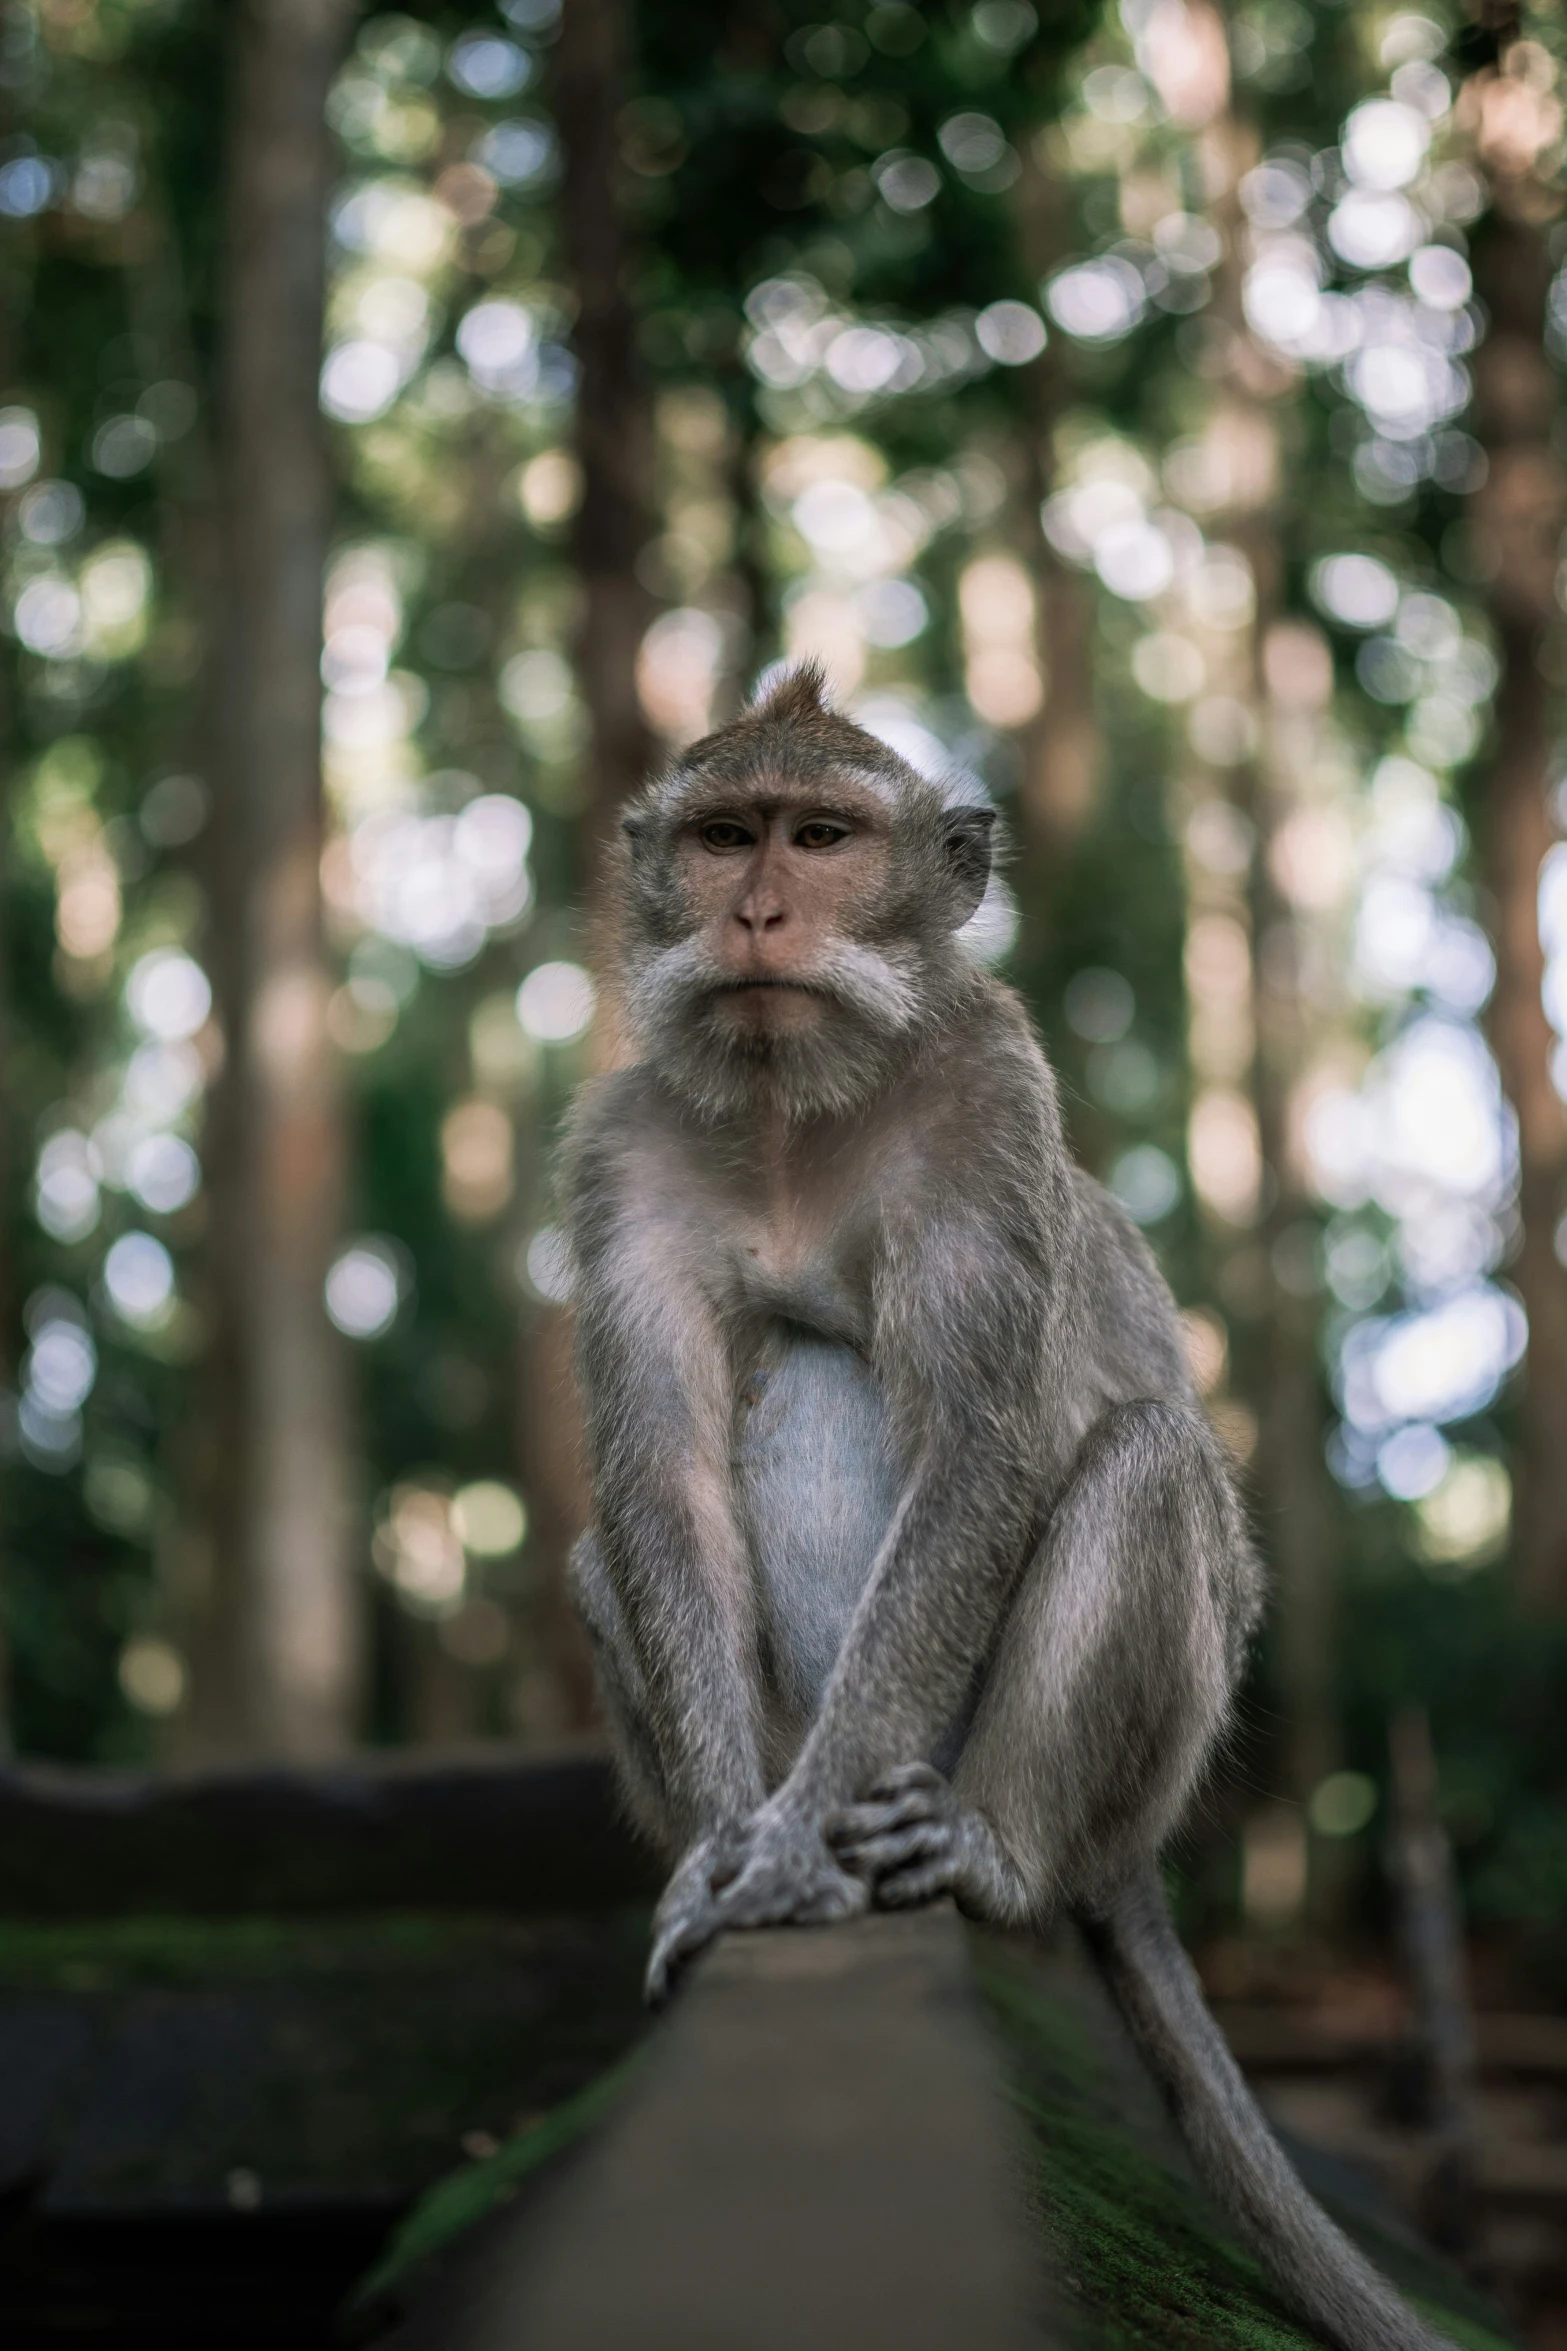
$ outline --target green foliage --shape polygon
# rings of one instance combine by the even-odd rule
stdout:
[[[1461,447],[1405,494],[1364,488],[1369,427],[1340,366],[1278,358],[1248,328],[1241,280],[1265,241],[1219,167],[1225,138],[1304,175],[1317,272],[1335,304],[1408,302],[1402,265],[1353,273],[1329,246],[1344,118],[1394,74],[1387,12],[1247,0],[1228,11],[1230,96],[1220,127],[1185,124],[1154,92],[1137,9],[802,0],[637,0],[615,124],[641,385],[656,412],[659,476],[642,584],[713,664],[698,716],[722,716],[766,660],[811,640],[801,612],[826,593],[825,635],[863,638],[858,692],[923,728],[926,754],[976,777],[1008,815],[1022,927],[1007,961],[1051,1045],[1076,1149],[1097,1174],[1164,1168],[1172,1190],[1146,1227],[1179,1295],[1228,1352],[1218,1403],[1244,1438],[1287,1358],[1308,1470],[1329,1438],[1337,1483],[1318,1475],[1332,1720],[1342,1764],[1383,1782],[1387,1713],[1408,1700],[1431,1709],[1449,1822],[1477,1919],[1524,1928],[1542,1968],[1561,1967],[1559,1639],[1516,1620],[1506,1560],[1431,1556],[1421,1506],[1379,1488],[1374,1443],[1338,1425],[1347,1337],[1412,1307],[1397,1200],[1308,1197],[1230,1227],[1201,1200],[1187,1146],[1198,1068],[1184,955],[1196,900],[1185,794],[1194,776],[1241,818],[1244,874],[1227,902],[1295,1031],[1280,1054],[1287,1091],[1325,1036],[1348,1068],[1384,1051],[1442,999],[1423,987],[1354,993],[1354,900],[1325,911],[1308,958],[1254,841],[1273,786],[1255,761],[1198,757],[1192,703],[1148,689],[1150,636],[1200,630],[1187,612],[1116,590],[1040,543],[1037,504],[1108,455],[1187,545],[1242,554],[1269,616],[1317,631],[1331,690],[1302,790],[1349,827],[1351,863],[1368,855],[1375,762],[1409,753],[1450,678],[1399,679],[1386,643],[1314,602],[1318,559],[1353,549],[1450,615],[1472,669],[1491,643]],[[585,1049],[524,1034],[510,1008],[526,973],[585,956],[584,709],[570,663],[581,605],[571,554],[574,320],[553,129],[555,27],[544,5],[415,0],[360,16],[328,109],[343,173],[330,241],[329,355],[378,336],[403,370],[384,402],[327,401],[338,495],[332,581],[369,593],[389,675],[381,704],[373,664],[328,701],[329,923],[351,1137],[351,1236],[383,1246],[403,1285],[392,1326],[356,1344],[364,1568],[374,1623],[374,1736],[551,1728],[538,1688],[550,1632],[537,1548],[463,1565],[463,1613],[397,1580],[394,1499],[519,1477],[520,1363],[540,1303],[527,1256],[550,1221],[549,1155]],[[1,1425],[10,1734],[24,1753],[119,1763],[161,1754],[179,1721],[145,1706],[174,1670],[203,1577],[204,1200],[151,1208],[105,1175],[90,1223],[40,1223],[35,1176],[52,1137],[102,1138],[138,1049],[124,988],[149,949],[210,957],[203,831],[169,823],[164,784],[210,766],[215,434],[231,8],[93,2],[12,10],[4,68],[18,135],[52,172],[48,203],[7,223],[0,401],[35,413],[43,442],[35,481],[4,494],[9,606],[34,578],[78,591],[106,551],[146,568],[143,606],[74,649],[8,638],[2,655],[6,817],[0,880],[8,1075],[0,1169],[0,1389],[18,1389],[39,1317],[78,1316],[98,1357],[78,1436],[49,1459]],[[976,709],[964,582],[997,555],[1078,598],[1098,787],[1080,827],[1042,824],[1035,720],[1005,725]],[[353,875],[365,828],[397,815],[448,828],[479,795],[527,809],[532,898],[446,960],[388,935]],[[1435,922],[1489,920],[1460,818],[1485,833],[1489,701],[1424,750],[1457,863],[1426,895]],[[1241,410],[1277,435],[1277,486],[1253,509],[1209,509],[1180,486],[1181,456]],[[1061,267],[1109,258],[1143,273],[1136,329],[1099,339],[1068,332],[1046,291]],[[1269,1653],[1247,1698],[1226,1814],[1281,1779],[1287,1673]],[[144,1231],[171,1253],[178,1309],[156,1327],[127,1323],[104,1292],[109,1245]],[[100,951],[69,954],[60,909],[77,867],[115,880],[119,925]],[[975,315],[1002,300],[1048,317],[1049,348],[1026,365],[980,363]],[[513,1153],[484,1196],[454,1175],[453,1113],[499,1112]],[[968,355],[880,383],[822,359],[837,334]],[[801,520],[812,467],[886,542],[843,556]],[[525,322],[535,372],[485,377],[468,323],[489,306]],[[1074,1026],[1067,990],[1097,972],[1127,990],[1127,1027],[1113,1039]],[[1194,1833],[1192,1880],[1228,1911],[1235,1816]],[[1508,1453],[1507,1390],[1447,1435],[1488,1462]],[[21,500],[52,481],[82,506],[62,538],[29,536]],[[1170,222],[1208,230],[1220,258],[1184,279],[1158,258]],[[965,116],[993,126],[1001,159],[972,169],[952,159]],[[1485,62],[1493,36],[1459,27],[1439,63],[1452,78]],[[462,81],[461,43],[509,44],[488,82]],[[1360,1832],[1356,1901],[1376,1915],[1375,1828]],[[764,344],[774,298],[797,303],[795,355]],[[892,587],[910,618],[869,629],[867,592]],[[200,1089],[167,1130],[201,1147]],[[1396,36],[1440,47],[1446,10]],[[1279,1539],[1278,1497],[1260,1492],[1262,1541]],[[352,728],[373,707],[384,732],[368,749]],[[1462,160],[1446,116],[1431,155]],[[1440,234],[1468,245],[1462,202]]]

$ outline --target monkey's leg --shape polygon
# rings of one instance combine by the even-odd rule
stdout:
[[[1114,1408],[1089,1433],[1043,1538],[1013,1597],[951,1786],[924,1761],[890,1773],[837,1816],[830,1833],[840,1861],[873,1880],[878,1904],[897,1907],[951,1892],[971,1912],[1003,1919],[1042,1915],[1063,1903],[1097,1908],[1153,1853],[1178,1820],[1227,1708],[1232,1646],[1229,1623],[1243,1531],[1212,1457],[1213,1437],[1191,1411],[1157,1401]]]
[[[667,1859],[679,1844],[650,1726],[642,1673],[595,1536],[589,1532],[574,1547],[568,1569],[569,1589],[594,1648],[598,1687],[620,1782],[633,1818]],[[649,1976],[649,1998],[660,2004],[683,1959],[713,1935],[715,1893],[737,1875],[743,1856],[737,1833],[702,1840],[686,1854],[665,1887],[655,1918],[655,1953]]]
[[[568,1568],[569,1591],[593,1646],[598,1689],[617,1770],[629,1807],[639,1826],[667,1853],[674,1842],[666,1790],[650,1728],[642,1673],[595,1535],[589,1531],[573,1547]]]

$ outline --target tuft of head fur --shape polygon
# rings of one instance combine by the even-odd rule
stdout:
[[[989,873],[992,811],[948,805],[942,791],[875,737],[829,706],[820,667],[810,662],[787,673],[734,722],[695,743],[626,810],[618,885],[623,992],[628,1022],[641,1055],[698,1114],[713,1121],[741,1117],[767,1103],[793,1124],[858,1110],[893,1083],[926,1036],[984,983],[954,934],[979,902]],[[677,851],[682,831],[700,815],[764,782],[830,798],[834,786],[872,795],[891,816],[892,850],[885,885],[858,912],[854,932],[817,955],[804,981],[826,1006],[826,1017],[810,1029],[777,1034],[741,1030],[717,1012],[729,980],[717,967],[679,881]]]
[[[786,724],[824,719],[830,715],[824,669],[818,661],[808,660],[775,677],[765,693],[751,703],[748,715],[763,723]]]
[[[634,844],[661,821],[680,821],[698,802],[753,782],[764,772],[786,786],[821,783],[827,776],[861,785],[884,800],[941,798],[940,792],[887,745],[830,706],[820,665],[808,661],[777,679],[765,694],[726,726],[693,743],[631,803],[621,821],[624,832]]]

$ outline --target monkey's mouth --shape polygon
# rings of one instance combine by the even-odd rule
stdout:
[[[761,992],[786,992],[820,997],[825,991],[816,983],[796,978],[776,977],[745,977],[722,982],[717,992],[721,994],[735,994]]]
[[[830,994],[820,983],[792,976],[743,975],[722,980],[712,994],[713,1016],[723,1030],[736,1035],[768,1039],[817,1027],[824,1017]]]

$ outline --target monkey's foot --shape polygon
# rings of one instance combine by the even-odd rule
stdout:
[[[688,1850],[667,1884],[653,1919],[654,1940],[644,1985],[645,1997],[653,2007],[662,2007],[680,1970],[721,1930],[718,1894],[739,1876],[746,1851],[746,1829],[741,1823],[711,1833]]]
[[[912,1763],[885,1773],[858,1803],[843,1808],[827,1822],[827,1838],[842,1867],[869,1882],[877,1908],[921,1905],[950,1894],[969,1915],[994,1919],[1019,1918],[1027,1909],[1022,1877],[985,1816],[963,1803],[940,1773],[926,1763]]]
[[[845,1869],[827,1847],[820,1830],[775,1801],[761,1807],[747,1822],[722,1830],[692,1846],[669,1881],[655,1914],[653,1947],[645,1980],[645,1994],[652,2007],[662,2006],[686,1964],[722,1931],[773,1925],[822,1925],[860,1914],[871,1905],[871,1889],[863,1878]]]
[[[746,1849],[742,1866],[714,1895],[718,1925],[724,1929],[784,1925],[823,1925],[856,1915],[870,1907],[870,1890],[861,1878],[847,1871],[827,1845],[818,1820],[799,1811],[780,1793],[757,1811],[746,1826]]]

